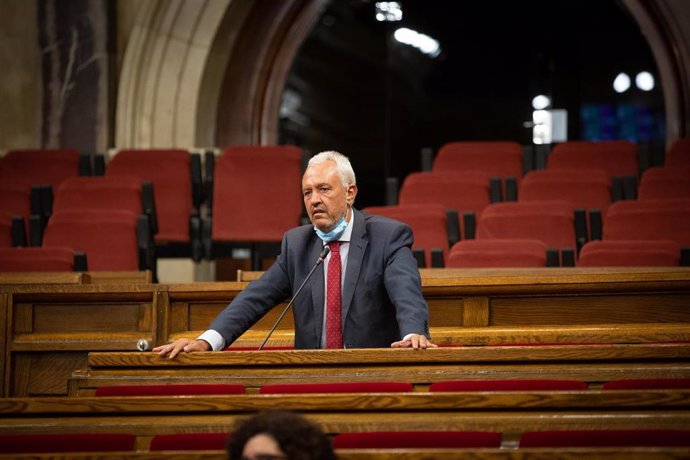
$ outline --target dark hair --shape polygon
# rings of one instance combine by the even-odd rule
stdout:
[[[260,434],[270,435],[278,444],[289,460],[335,460],[335,455],[329,438],[314,424],[301,415],[296,413],[283,411],[266,411],[260,412],[249,418],[238,422],[231,436],[228,451],[230,460],[240,460],[245,444],[253,437]]]

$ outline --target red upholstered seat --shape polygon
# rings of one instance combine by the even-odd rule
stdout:
[[[111,386],[102,386],[96,389],[95,396],[169,396],[192,395],[223,395],[244,394],[245,390],[244,386],[240,384],[175,384],[171,385],[133,385]]]
[[[193,213],[192,184],[190,169],[190,155],[188,151],[179,149],[143,149],[139,150],[120,150],[107,164],[106,177],[114,177],[119,176],[136,177],[153,183],[154,194],[158,224],[158,232],[155,237],[156,242],[188,243],[190,239],[189,229],[190,225],[190,217]]]
[[[521,435],[519,448],[538,447],[617,447],[690,446],[690,430],[574,430],[570,431],[540,431],[526,432]]]
[[[163,435],[155,435],[151,440],[149,448],[150,451],[188,451],[211,450],[225,450],[229,441],[229,433],[187,433]]]
[[[332,443],[335,449],[406,448],[481,448],[500,447],[501,433],[491,432],[459,431],[402,431],[398,432],[372,432],[342,433],[335,436]]]
[[[478,239],[476,240],[462,240],[451,247],[445,267],[454,268],[513,267],[546,267],[546,243],[536,239]]]
[[[3,167],[11,170],[15,179],[20,181],[27,186],[42,184],[47,184],[57,187],[65,178],[79,176],[79,152],[75,149],[67,149],[55,150],[48,149],[44,150],[9,150],[3,159]]]
[[[242,146],[227,148],[215,162],[213,205],[212,240],[232,242],[280,242],[285,231],[298,225],[302,209],[302,203],[299,184],[301,183],[301,149],[293,146]]]
[[[55,212],[50,219],[46,227],[43,242],[44,247],[72,247],[77,251],[84,252],[87,257],[89,271],[135,271],[139,269],[139,250],[137,238],[137,216],[134,212],[127,210],[86,210],[84,211],[67,211]]]
[[[0,211],[0,247],[11,248],[13,243],[12,238],[12,220],[13,216],[11,213]]]
[[[0,272],[33,272],[74,271],[74,252],[71,248],[59,247],[17,247],[15,248],[0,248]]]
[[[431,267],[431,250],[437,248],[441,249],[444,255],[444,261],[447,257],[449,246],[445,207],[439,204],[431,204],[427,205],[410,205],[388,206],[368,207],[363,210],[371,214],[380,215],[401,221],[410,226],[414,235],[413,249],[424,249],[426,262],[426,267]]]
[[[142,213],[141,186],[141,181],[138,177],[128,176],[115,176],[111,177],[80,177],[68,178],[54,191],[53,211],[69,210],[102,209],[128,209],[138,214]]]
[[[515,142],[471,141],[466,142],[452,142],[444,144],[439,150],[433,162],[433,171],[483,171],[490,175],[506,177],[511,176],[517,178],[522,177],[522,161],[521,146]]]
[[[49,453],[72,452],[100,452],[133,451],[135,443],[135,435],[127,434],[99,434],[0,434],[0,453]]]
[[[540,170],[532,171],[526,174],[520,184],[518,195],[520,201],[541,201],[556,198],[567,201],[577,208],[594,209],[599,209],[604,215],[611,202],[611,180],[606,171],[600,169],[562,170]]]
[[[23,217],[26,227],[28,231],[28,223],[31,216],[31,190],[29,186],[21,183],[21,181],[17,180],[13,177],[7,178],[3,177],[0,181],[0,212],[4,212],[9,214]]]
[[[409,392],[413,391],[413,387],[412,383],[404,382],[355,382],[351,383],[334,383],[312,384],[286,384],[264,385],[259,390],[259,394],[284,394],[307,393],[370,393],[393,392]]]
[[[611,177],[619,175],[623,176],[628,175],[637,177],[639,169],[637,150],[636,145],[629,141],[620,140],[616,141],[570,141],[555,145],[547,160],[547,169],[605,169]]]
[[[690,198],[690,165],[686,168],[674,167],[656,167],[647,169],[642,175],[640,182],[638,194],[638,199],[642,200],[651,199],[663,199]]]
[[[671,146],[666,154],[664,163],[665,167],[674,168],[690,169],[690,137],[676,139]]]
[[[690,389],[690,378],[657,378],[653,379],[624,379],[605,382],[602,388],[605,390],[622,390],[629,389],[633,390],[656,389]]]
[[[538,201],[495,203],[491,204],[485,208],[478,221],[477,230],[477,239],[529,238],[543,241],[548,247],[557,248],[569,247],[576,248],[576,242],[574,224],[573,206],[568,202],[561,200],[552,200],[550,201]]]
[[[429,390],[433,392],[452,391],[528,391],[571,390],[585,390],[588,388],[586,382],[573,380],[533,379],[528,380],[477,380],[455,381],[435,382],[430,385]]]
[[[667,199],[665,200],[628,200],[613,203],[607,212],[604,222],[603,240],[642,240],[665,239],[676,241],[682,245],[690,245],[690,199]]]
[[[675,241],[667,240],[601,240],[587,242],[582,248],[577,262],[578,266],[584,267],[663,266],[678,266],[680,262],[680,255],[681,245]]]

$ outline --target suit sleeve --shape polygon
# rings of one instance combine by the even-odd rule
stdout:
[[[428,323],[428,307],[421,290],[421,280],[417,264],[412,254],[411,248],[413,241],[412,230],[405,224],[395,225],[389,234],[385,244],[384,261],[384,281],[388,296],[396,309],[396,316],[400,330],[401,338],[411,333],[424,335],[430,338]]]
[[[228,346],[250,328],[262,317],[275,306],[289,297],[291,290],[288,272],[285,266],[284,256],[287,252],[287,240],[284,236],[282,243],[281,252],[276,261],[259,279],[254,281],[242,291],[238,295],[214,320],[208,328],[217,331],[225,341],[225,346]]]

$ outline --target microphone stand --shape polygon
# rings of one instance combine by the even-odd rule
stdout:
[[[277,320],[261,345],[258,349],[260,351],[263,349],[270,337],[289,309],[290,308],[308,280],[309,280],[315,270],[324,260],[330,251],[329,245],[325,245],[322,250],[315,264],[302,283],[298,288],[294,295]]]

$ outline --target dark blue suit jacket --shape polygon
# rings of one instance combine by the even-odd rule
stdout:
[[[410,248],[413,242],[412,230],[403,223],[379,216],[368,215],[353,209],[355,217],[342,293],[343,307],[343,343],[346,348],[385,347],[411,333],[428,335],[428,307],[422,296],[420,275]],[[316,235],[311,224],[289,230],[283,237],[281,252],[276,261],[260,278],[249,285],[220,313],[210,326],[224,337],[227,346],[233,342],[274,306],[292,296],[317,261],[323,243]],[[320,348],[324,310],[324,270],[319,266],[296,299],[293,308],[295,331],[295,349]]]

